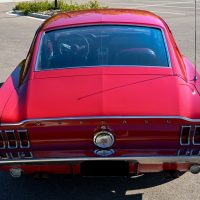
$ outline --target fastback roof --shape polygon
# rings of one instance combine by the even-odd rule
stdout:
[[[81,11],[71,12],[61,13],[54,16],[50,18],[45,22],[44,23],[42,27],[44,29],[50,29],[56,27],[60,27],[64,26],[81,24],[102,23],[126,23],[137,24],[153,26],[163,27],[165,26],[162,19],[156,15],[150,12],[141,10],[125,9],[100,9],[98,10],[93,10]]]

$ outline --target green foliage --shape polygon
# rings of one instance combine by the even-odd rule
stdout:
[[[53,9],[54,7],[53,3],[49,3],[48,1],[41,1],[39,2],[21,2],[16,5],[14,9],[15,10],[19,10],[23,12],[25,14],[27,14],[31,12],[35,13],[39,12],[43,12],[44,11]]]
[[[32,2],[21,2],[17,4],[13,10],[17,10],[21,11],[26,15],[29,13],[34,13],[47,11],[55,9],[54,1],[49,2],[47,1],[37,1]],[[91,0],[87,3],[77,4],[79,3],[73,2],[67,3],[63,0],[58,0],[58,5],[57,9],[63,11],[70,11],[83,10],[94,9],[98,9],[102,8],[98,0]]]
[[[100,4],[97,0],[92,0],[87,3],[81,4],[76,3],[72,3],[72,0],[70,4],[66,4],[63,0],[60,1],[59,2],[59,9],[62,11],[68,11],[83,10],[94,9],[98,9],[102,8]]]

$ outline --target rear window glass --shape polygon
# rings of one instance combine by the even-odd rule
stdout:
[[[107,25],[102,25],[100,26],[92,26],[69,28],[51,31],[44,33],[41,42],[38,53],[36,66],[36,70],[40,70],[72,67],[95,66],[128,66],[155,66],[168,67],[169,65],[167,52],[161,29],[156,28],[135,26]]]

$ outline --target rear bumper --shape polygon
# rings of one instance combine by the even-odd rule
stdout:
[[[79,164],[86,161],[125,161],[142,164],[165,164],[169,163],[174,164],[189,164],[193,165],[196,164],[200,164],[200,157],[194,156],[157,156],[139,157],[135,156],[137,157],[82,157],[62,158],[38,158],[23,159],[1,160],[0,162],[0,166],[7,165],[33,165],[54,164]]]
[[[75,175],[82,174],[82,167],[86,162],[90,164],[92,170],[98,171],[97,166],[101,166],[101,164],[104,164],[106,173],[110,168],[115,170],[121,172],[122,169],[119,167],[118,163],[126,162],[128,167],[128,174],[134,174],[149,173],[165,171],[171,170],[184,172],[189,170],[193,165],[200,165],[200,157],[172,156],[151,156],[145,157],[132,156],[128,157],[80,157],[44,158],[15,159],[0,160],[0,171],[9,171],[16,168],[20,168],[24,173],[32,173],[43,172],[57,174],[73,174]],[[99,169],[100,171],[103,169]]]

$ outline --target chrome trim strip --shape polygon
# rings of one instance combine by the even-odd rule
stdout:
[[[13,130],[5,130],[6,135],[7,139],[8,147],[10,149],[16,149],[18,146],[17,139],[15,133],[15,131]],[[10,145],[9,136],[7,135],[12,134],[13,134],[14,139],[15,143],[15,146],[12,146]]]
[[[0,148],[1,149],[5,149],[6,145],[5,143],[5,139],[1,130],[0,131],[0,139],[2,139],[3,146],[1,147]]]
[[[180,145],[182,146],[186,146],[190,145],[190,136],[191,130],[191,126],[187,125],[183,125],[181,128],[180,139]],[[188,138],[187,139],[187,143],[183,143],[182,140],[182,136],[184,127],[185,128],[189,128]]]
[[[171,66],[167,67],[169,66],[162,66],[146,65],[147,66],[139,65],[92,65],[90,66],[84,66],[68,67],[59,68],[45,69],[36,69],[38,70],[34,72],[38,72],[48,71],[59,70],[71,69],[82,68],[90,68],[109,67],[107,68],[112,67],[128,67],[132,68],[134,67],[149,68],[158,68],[167,69],[171,69]]]
[[[200,123],[200,119],[193,119],[185,117],[179,116],[85,116],[83,117],[72,117],[54,118],[35,118],[23,120],[19,122],[13,123],[4,123],[0,124],[2,126],[19,126],[29,122],[33,122],[50,121],[56,121],[73,120],[100,120],[117,119],[169,119],[182,120],[190,122],[196,122]]]
[[[177,154],[177,156],[180,156],[181,149],[178,149]]]
[[[42,164],[61,163],[66,163],[64,164],[71,163],[80,163],[86,161],[135,161],[141,164],[153,164],[172,163],[183,163],[200,164],[200,157],[195,156],[189,157],[191,156],[179,156],[181,157],[175,156],[157,156],[143,157],[139,157],[135,156],[137,157],[92,157],[64,158],[48,158],[34,159],[30,159],[10,160],[0,160],[0,165],[16,165],[20,164],[24,165],[28,165],[32,164],[33,165],[38,164]]]
[[[170,55],[169,48],[166,38],[166,36],[163,29],[161,27],[160,29],[162,33],[162,38],[163,38],[166,51],[166,54],[168,62],[169,67],[172,68],[172,64]]]
[[[25,128],[25,130],[17,130],[19,138],[20,142],[19,140],[20,144],[20,148],[30,148],[30,142],[28,132]],[[25,133],[26,134],[27,142],[27,146],[23,146],[22,141],[21,134],[19,133]]]
[[[193,145],[200,145],[200,143],[196,143],[195,141],[196,129],[196,128],[200,128],[200,125],[196,125],[194,130],[193,135],[192,141]]]

